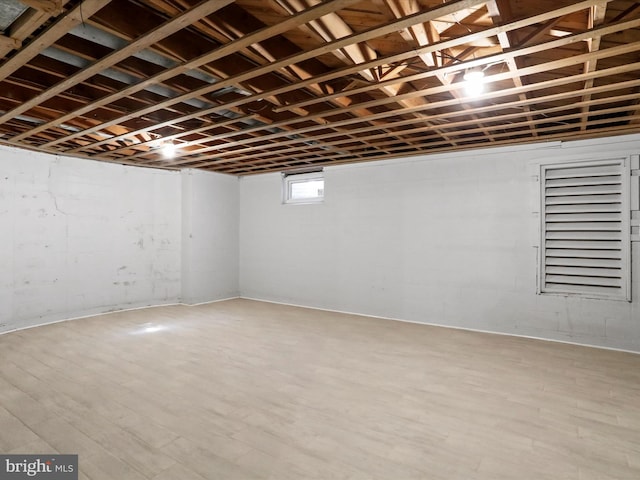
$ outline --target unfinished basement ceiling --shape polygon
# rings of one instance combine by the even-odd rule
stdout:
[[[0,144],[104,161],[160,168],[195,168],[241,175],[510,144],[585,138],[640,132],[640,4],[634,1],[480,0],[204,0],[1,0],[0,6]],[[484,92],[474,97],[466,91],[465,72],[482,70]],[[171,141],[178,148],[173,158],[164,157],[161,147]]]

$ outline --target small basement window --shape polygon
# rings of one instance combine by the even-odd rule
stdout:
[[[283,203],[291,204],[292,203],[321,203],[324,199],[324,175],[322,171],[317,172],[296,174],[283,174]]]

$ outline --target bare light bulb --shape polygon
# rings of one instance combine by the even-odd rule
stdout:
[[[175,156],[176,150],[176,146],[173,142],[169,141],[170,142],[165,142],[162,146],[162,155],[166,158],[172,158]]]
[[[466,93],[470,96],[477,96],[483,93],[484,89],[484,72],[479,69],[470,69],[465,73],[464,77],[465,85],[465,89]]]

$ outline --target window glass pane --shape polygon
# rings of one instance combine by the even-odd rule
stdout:
[[[324,188],[324,179],[315,179],[313,180],[291,182],[291,187],[290,198],[295,200],[298,199],[305,199],[322,197]]]
[[[295,203],[299,204],[312,203],[322,203],[324,199],[324,177],[323,172],[314,172],[295,174],[283,174],[282,191],[282,197],[283,203]]]

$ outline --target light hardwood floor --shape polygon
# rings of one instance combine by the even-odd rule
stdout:
[[[366,318],[245,300],[234,300],[194,307],[165,307],[110,314],[0,335],[0,453],[78,453],[82,479],[102,480],[303,479],[578,479],[583,480],[640,479],[640,355],[539,341]]]

